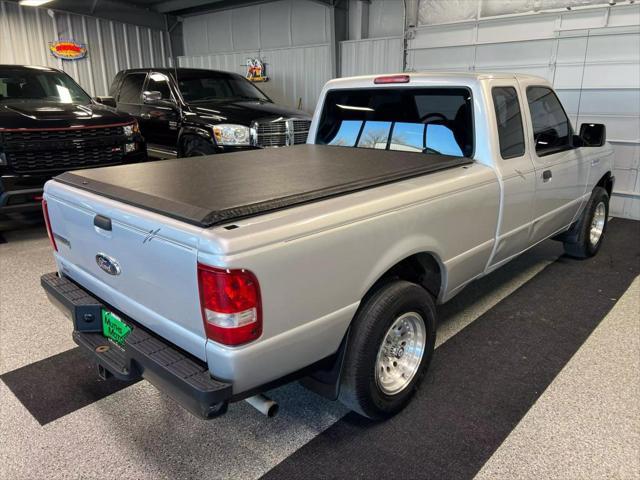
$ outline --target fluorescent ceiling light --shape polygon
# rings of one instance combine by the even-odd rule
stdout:
[[[374,109],[367,107],[350,106],[346,105],[336,104],[339,108],[348,110],[363,111],[367,111],[372,112],[375,110]]]
[[[53,0],[19,0],[19,4],[23,6],[27,6],[36,7],[50,2]]]

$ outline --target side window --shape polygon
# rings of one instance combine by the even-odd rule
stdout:
[[[111,84],[108,91],[108,95],[115,98],[117,93],[118,88],[122,79],[123,73],[119,72],[114,79]]]
[[[570,148],[570,142],[572,135],[572,129],[569,121],[560,102],[554,92],[550,89],[546,87],[539,87],[536,86],[527,88],[527,96],[532,122],[536,152],[541,156],[553,153]]]
[[[149,77],[145,90],[148,91],[157,91],[161,93],[162,99],[167,100],[171,100],[172,96],[170,90],[167,77],[165,75],[158,73],[153,73],[149,75]]]
[[[505,159],[522,156],[525,151],[524,136],[522,120],[517,91],[514,87],[494,87],[492,91],[501,155],[503,159]]]
[[[127,74],[122,83],[117,101],[121,103],[134,104],[141,104],[141,94],[146,74],[143,73]]]

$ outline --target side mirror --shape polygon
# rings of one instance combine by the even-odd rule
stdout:
[[[114,98],[109,96],[98,96],[94,98],[96,102],[113,108],[117,108],[117,106],[116,102]]]
[[[599,147],[604,145],[606,141],[606,126],[603,124],[585,123],[580,125],[580,133],[579,135],[583,142],[583,146],[588,147]]]
[[[144,91],[142,95],[143,95],[143,102],[146,104],[155,104],[159,103],[162,99],[162,95],[161,92],[157,91]]]
[[[153,105],[172,108],[175,107],[175,103],[171,100],[167,99],[163,99],[161,92],[157,91],[144,91],[142,95],[143,95],[143,103]]]

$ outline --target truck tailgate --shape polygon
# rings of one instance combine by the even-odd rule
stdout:
[[[205,348],[206,338],[201,314],[197,278],[197,228],[70,187],[51,180],[46,186],[45,193],[51,225],[58,249],[56,259],[60,270],[105,302],[202,360],[206,360]],[[106,256],[110,264],[117,263],[117,267],[109,272],[102,261]]]
[[[57,177],[57,181],[191,224],[202,227],[209,227],[239,219],[373,187],[471,163],[467,158],[407,152],[314,145],[301,145],[292,147],[240,152],[227,154],[102,168],[64,173]]]

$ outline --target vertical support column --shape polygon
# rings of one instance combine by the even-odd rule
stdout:
[[[329,10],[330,20],[330,38],[331,60],[331,71],[333,77],[339,77],[341,74],[340,41],[341,42],[347,39],[348,31],[348,0],[335,0]]]

